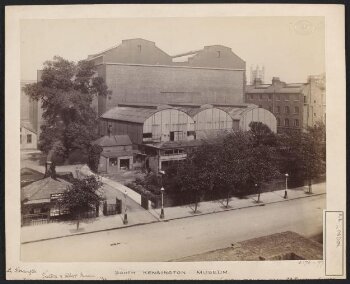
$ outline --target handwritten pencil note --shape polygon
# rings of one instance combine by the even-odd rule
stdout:
[[[325,274],[328,276],[342,276],[344,273],[344,211],[325,211],[325,238],[324,242],[325,250]]]

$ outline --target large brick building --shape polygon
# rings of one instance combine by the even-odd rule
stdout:
[[[100,53],[88,56],[88,60],[94,61],[97,68],[98,75],[104,79],[111,93],[106,97],[100,97],[98,103],[98,111],[99,115],[121,103],[160,103],[164,104],[179,103],[213,104],[217,103],[242,104],[244,99],[245,73],[246,65],[244,61],[232,52],[230,48],[219,45],[207,46],[199,50],[173,56],[169,55],[157,47],[154,42],[142,39],[123,40],[121,44]]]
[[[315,77],[310,76],[307,83],[296,83],[288,84],[282,81],[277,77],[272,78],[272,84],[263,84],[260,79],[255,80],[254,84],[246,87],[245,101],[248,103],[255,104],[262,108],[267,109],[275,115],[277,120],[277,132],[295,131],[299,131],[308,127],[312,127],[316,122],[321,121],[325,122],[325,95],[324,88],[316,81]]]

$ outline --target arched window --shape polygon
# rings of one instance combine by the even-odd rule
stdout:
[[[277,122],[277,126],[280,126],[281,125],[280,120],[280,118],[278,117],[276,118]]]
[[[289,120],[287,117],[284,121],[284,125],[287,126],[289,126]]]
[[[294,126],[299,127],[299,121],[300,120],[296,119],[294,121]]]

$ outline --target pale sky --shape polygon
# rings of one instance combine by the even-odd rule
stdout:
[[[250,76],[250,66],[265,65],[265,83],[270,83],[273,76],[280,77],[281,80],[288,82],[305,82],[308,75],[315,75],[325,72],[324,40],[324,17],[254,17],[190,18],[126,18],[106,19],[22,20],[21,25],[21,80],[36,80],[36,70],[41,69],[44,61],[51,59],[56,55],[74,61],[85,59],[89,54],[93,54],[119,44],[123,39],[140,38],[154,41],[158,47],[170,55],[173,55],[188,51],[200,49],[207,45],[221,44],[230,47],[234,53],[246,61],[248,81]]]

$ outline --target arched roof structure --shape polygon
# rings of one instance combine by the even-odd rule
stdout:
[[[123,107],[125,106],[120,107],[116,107],[109,110],[104,113],[101,117],[103,119],[108,119],[129,122],[138,123],[142,124],[149,118],[156,113],[163,110],[168,109],[174,109],[173,107],[166,105],[158,105],[160,106],[150,108],[144,107]]]

